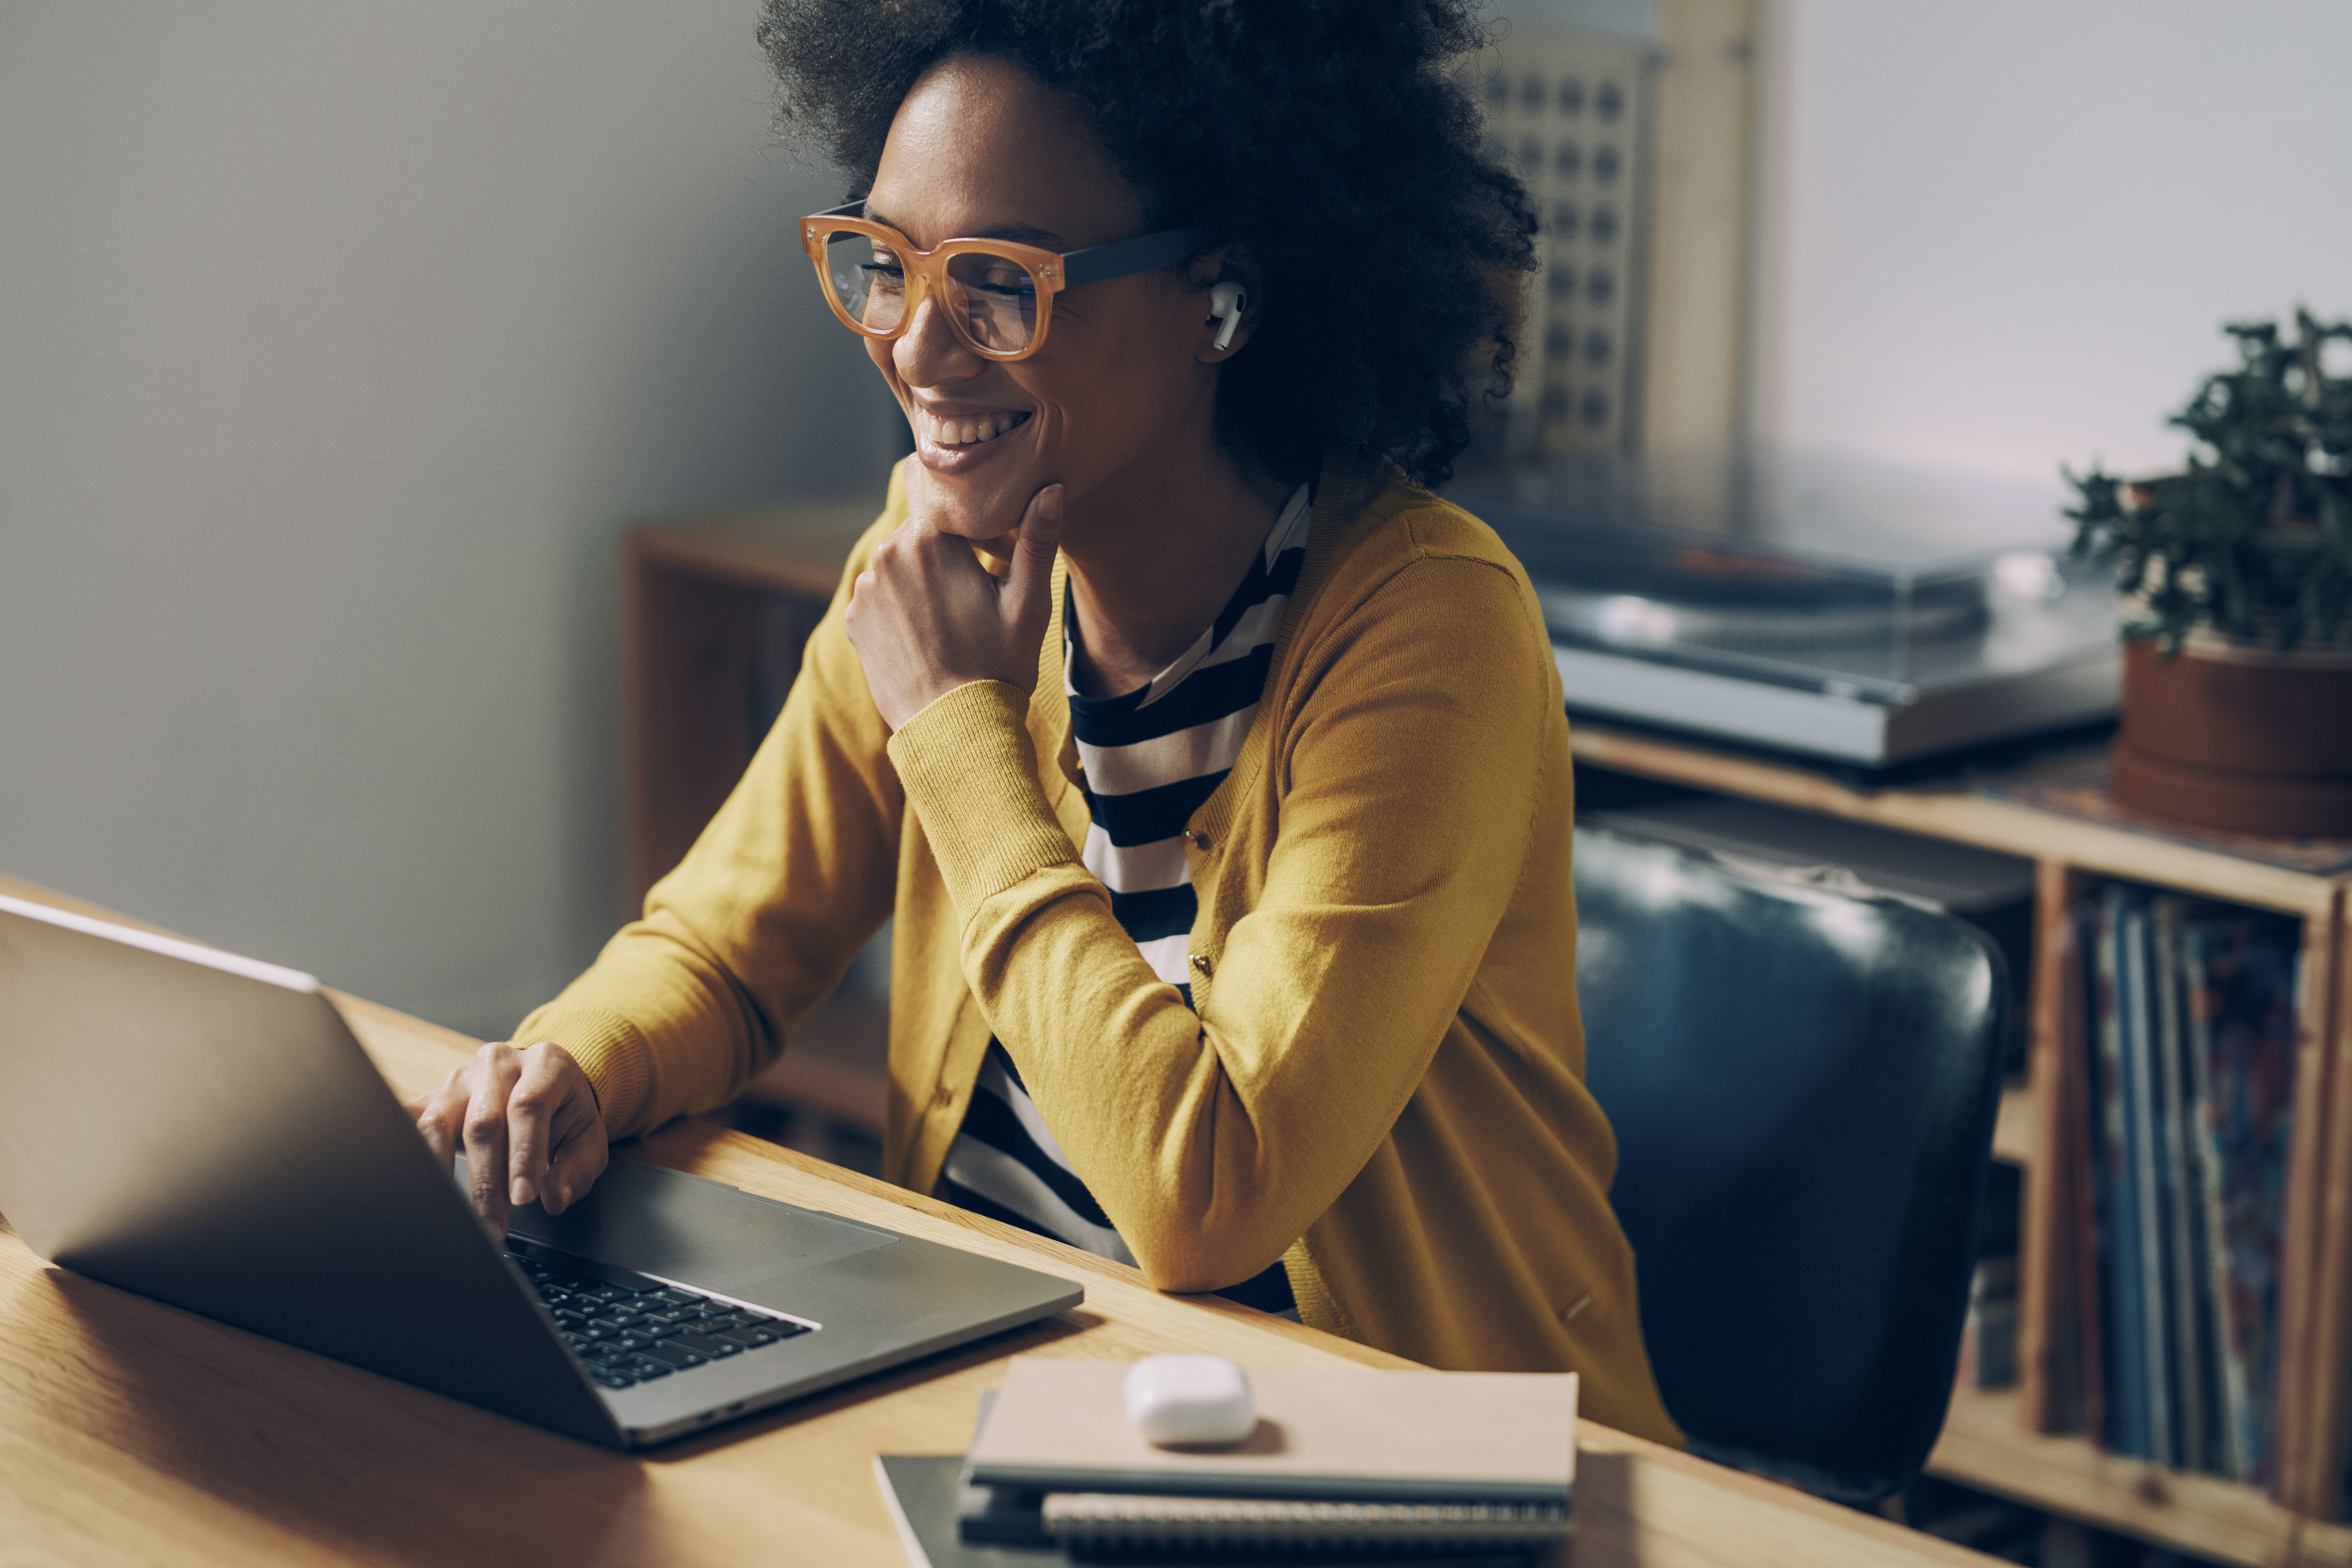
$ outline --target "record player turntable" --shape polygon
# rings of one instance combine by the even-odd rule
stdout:
[[[2119,678],[2116,597],[2106,568],[2069,555],[2058,488],[1788,451],[1719,451],[1640,458],[1592,455],[1464,470],[1446,495],[1492,525],[1527,567],[1544,609],[1570,709],[1874,768],[2112,717]]]

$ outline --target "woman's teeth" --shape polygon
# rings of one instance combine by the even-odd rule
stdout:
[[[960,418],[943,418],[925,412],[918,414],[924,434],[938,447],[967,446],[992,439],[1026,422],[1030,416],[1024,411]]]

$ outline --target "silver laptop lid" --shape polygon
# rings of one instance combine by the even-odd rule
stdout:
[[[75,1272],[544,1426],[602,1444],[621,1440],[616,1422],[421,1139],[331,1004],[310,976],[0,895],[0,1211],[35,1253]]]

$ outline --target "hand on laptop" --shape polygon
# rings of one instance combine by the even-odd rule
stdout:
[[[450,1166],[462,1139],[476,1208],[496,1235],[506,1235],[509,1207],[539,1200],[549,1214],[558,1214],[585,1193],[608,1165],[607,1138],[597,1100],[583,1069],[562,1047],[542,1041],[522,1051],[504,1043],[485,1044],[468,1064],[454,1069],[435,1091],[406,1105],[439,1163]]]

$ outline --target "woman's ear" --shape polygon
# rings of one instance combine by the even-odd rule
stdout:
[[[1202,362],[1214,363],[1231,358],[1246,344],[1260,317],[1257,270],[1242,247],[1230,246],[1196,262],[1191,279],[1206,310],[1196,353]]]

